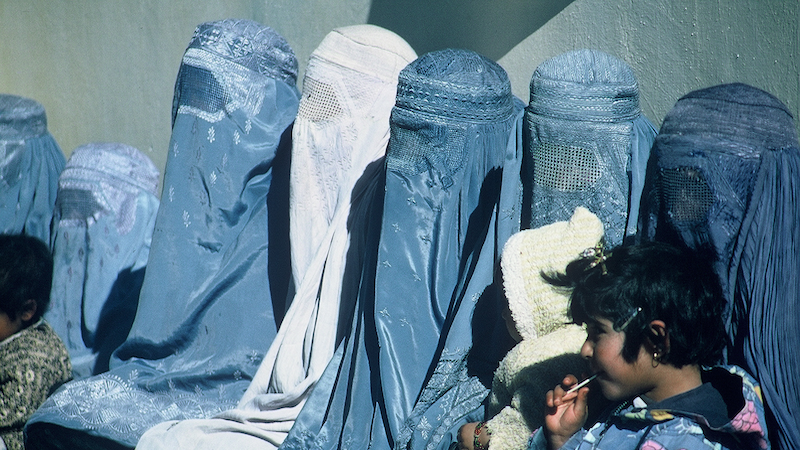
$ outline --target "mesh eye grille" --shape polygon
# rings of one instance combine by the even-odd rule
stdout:
[[[85,220],[94,215],[97,211],[101,211],[103,207],[97,203],[91,191],[76,189],[60,189],[57,196],[56,207],[59,211],[61,220]]]
[[[180,106],[187,106],[211,113],[215,113],[222,110],[225,106],[226,100],[225,88],[218,82],[213,73],[205,69],[184,64],[180,68],[178,77],[180,89]]]
[[[334,89],[331,85],[327,84],[306,76],[304,80],[303,91],[303,97],[299,104],[298,117],[303,118],[312,122],[318,122],[333,119],[343,114],[341,105]]]
[[[533,149],[534,171],[534,182],[538,185],[567,192],[582,191],[594,185],[601,176],[601,168],[594,154],[590,151],[580,147],[568,146],[550,143],[543,143],[538,145]]]
[[[714,197],[703,175],[695,169],[686,167],[674,169],[661,169],[660,190],[672,218],[677,221],[688,222],[696,222],[704,220],[714,202]]]

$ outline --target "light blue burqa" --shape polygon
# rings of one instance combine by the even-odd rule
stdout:
[[[540,64],[533,73],[530,84],[530,101],[525,113],[525,160],[522,179],[526,183],[523,228],[536,228],[559,221],[569,220],[576,207],[583,206],[598,216],[604,224],[606,243],[611,246],[619,245],[625,237],[636,233],[638,210],[650,150],[656,134],[655,128],[640,111],[638,83],[630,66],[614,56],[595,50],[584,49],[563,53]]]
[[[50,243],[50,226],[56,198],[58,178],[66,163],[65,157],[61,149],[47,128],[47,121],[44,107],[35,100],[14,95],[1,94],[0,99],[0,231],[4,234],[25,234],[39,238],[46,243]]]
[[[245,391],[278,328],[272,300],[285,301],[290,275],[288,268],[288,237],[288,191],[275,183],[288,183],[288,147],[280,145],[297,112],[299,93],[296,87],[297,60],[285,40],[270,28],[248,20],[223,20],[199,25],[183,57],[175,89],[172,132],[163,191],[137,314],[127,340],[114,353],[108,373],[66,384],[45,403],[28,424],[27,433],[42,448],[51,448],[68,441],[73,447],[96,437],[93,447],[134,446],[143,432],[163,420],[205,418],[235,406]]]
[[[397,100],[392,112],[385,170],[385,192],[374,199],[371,225],[364,228],[375,236],[368,241],[351,328],[280,448],[287,449],[332,448],[393,448],[413,440],[412,446],[438,440],[451,423],[478,406],[487,393],[485,385],[467,373],[467,362],[473,338],[472,313],[487,287],[492,284],[494,268],[505,240],[518,229],[520,206],[518,125],[521,121],[521,103],[512,97],[506,72],[495,63],[466,50],[445,50],[422,55],[399,74]],[[495,323],[487,319],[483,332],[491,332]]]
[[[523,167],[520,180],[524,183],[521,228],[535,228],[570,219],[576,207],[583,206],[595,213],[609,231],[605,238],[612,244],[620,244],[625,235],[636,233],[636,220],[628,226],[629,210],[636,216],[649,151],[656,133],[654,127],[640,112],[638,85],[631,69],[626,63],[608,54],[593,50],[576,50],[559,55],[542,63],[533,73],[530,85],[530,101],[525,111],[523,131]],[[398,447],[420,449],[445,449],[455,441],[458,429],[464,422],[487,420],[478,394],[469,399],[470,388],[479,393],[477,385],[468,383],[471,379],[454,368],[459,367],[459,361],[443,359],[417,404]],[[452,385],[449,390],[431,389],[437,382]],[[477,314],[483,328],[487,326],[485,313]],[[467,407],[474,408],[470,413],[464,412]]]
[[[159,202],[157,195],[159,171],[146,155],[131,146],[115,143],[90,143],[74,149],[59,179],[59,187],[54,215],[52,246],[54,270],[50,307],[45,314],[46,319],[63,340],[70,354],[75,379],[107,371],[111,352],[126,339],[135,315],[151,243],[153,229]]]
[[[384,186],[378,182],[389,137],[389,117],[395,101],[398,73],[417,56],[404,40],[390,31],[373,25],[355,25],[332,30],[310,56],[304,75],[302,97],[292,132],[290,208],[290,233],[293,275],[296,291],[286,315],[252,382],[236,408],[209,419],[164,422],[148,430],[137,443],[137,450],[216,450],[221,448],[274,449],[280,445],[341,340],[339,317],[349,324],[355,295],[352,284],[358,281],[363,254],[363,241],[371,235],[359,228],[369,217],[360,210],[363,198],[368,202]]]

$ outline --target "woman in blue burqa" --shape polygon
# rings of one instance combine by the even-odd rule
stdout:
[[[75,380],[107,371],[111,352],[125,340],[135,315],[149,252],[159,201],[157,195],[159,171],[147,156],[134,147],[116,143],[92,143],[78,147],[72,152],[60,177],[52,230],[52,247],[54,266],[50,307],[44,316],[64,342],[69,351]]]
[[[760,382],[767,409],[769,434],[774,448],[794,449],[800,441],[800,352],[796,349],[800,338],[800,262],[800,149],[792,116],[784,104],[769,93],[748,85],[736,83],[716,86],[691,92],[678,100],[665,118],[655,143],[642,206],[642,237],[682,244],[708,253],[714,259],[727,299],[726,321],[732,345],[727,354],[728,362],[745,367]]]
[[[522,220],[523,228],[535,228],[570,219],[576,207],[585,207],[598,216],[604,224],[606,246],[620,245],[626,237],[635,234],[641,193],[643,188],[647,163],[656,130],[650,121],[641,113],[638,83],[630,66],[618,58],[597,50],[583,49],[563,53],[540,64],[531,76],[529,105],[526,109],[524,142],[525,154],[522,179],[526,187]]]
[[[364,253],[364,241],[371,235],[361,227],[370,216],[367,208],[375,195],[383,192],[381,171],[389,135],[389,116],[395,101],[398,72],[417,57],[405,40],[389,30],[367,24],[337,28],[329,33],[311,55],[304,75],[302,97],[293,129],[290,190],[290,226],[292,262],[296,292],[279,330],[247,391],[236,408],[209,419],[164,422],[145,433],[137,445],[139,450],[216,449],[224,448],[273,449],[282,443],[303,405],[329,361],[345,329],[340,323],[349,323]]]
[[[48,130],[45,110],[42,104],[32,99],[3,93],[0,97],[0,167],[0,231],[4,234],[24,234],[36,237],[49,244],[50,240],[50,226],[56,199],[58,178],[66,163],[64,153]]]
[[[468,354],[474,338],[496,343],[490,336],[498,322],[488,318],[480,336],[473,337],[471,322],[473,310],[493,280],[494,268],[505,240],[519,227],[519,128],[522,104],[512,96],[506,72],[497,64],[471,51],[445,50],[425,54],[407,66],[399,75],[396,102],[390,118],[390,135],[385,164],[385,195],[376,196],[372,217],[377,219],[367,227],[374,238],[368,244],[351,326],[283,444],[282,449],[335,448],[394,448],[402,437],[408,419],[426,384],[435,384],[443,390],[459,384],[462,404],[455,404],[456,396],[445,399],[441,420],[447,424],[473,409],[486,396],[487,387],[467,371]],[[490,378],[493,367],[485,368]],[[495,367],[502,354],[496,354]]]
[[[296,87],[297,60],[285,40],[270,28],[247,20],[225,20],[198,25],[183,57],[176,84],[173,106],[173,131],[168,153],[162,198],[136,316],[127,340],[114,353],[107,373],[66,384],[45,403],[27,425],[27,445],[31,448],[101,448],[134,447],[142,433],[152,426],[166,420],[209,417],[237,405],[276,333],[278,314],[283,311],[290,272],[274,273],[272,268],[287,269],[288,239],[288,189],[275,183],[288,183],[288,148],[279,144],[298,111],[299,93]],[[270,261],[269,256],[279,257],[281,261]]]
[[[618,245],[636,232],[639,201],[644,182],[646,165],[656,132],[652,124],[641,112],[638,83],[630,66],[619,58],[597,50],[582,49],[562,53],[541,63],[532,74],[530,84],[530,100],[524,116],[524,152],[522,182],[525,187],[521,227],[535,229],[571,219],[576,208],[587,208],[599,218],[603,225],[606,245]],[[508,425],[499,420],[490,421],[503,405],[490,404],[486,411],[480,408],[474,412],[474,421],[489,421],[488,428]],[[524,448],[527,441],[524,435],[518,440],[507,439],[510,432],[507,428],[493,430],[501,435],[500,441],[489,443],[500,448]],[[417,422],[430,421],[437,410],[416,408]],[[413,436],[418,444],[413,447],[435,448],[436,443],[415,432]],[[542,424],[528,421],[513,431],[529,428],[529,433]],[[563,343],[562,353],[578,352],[580,348]],[[525,328],[525,321],[535,318],[514,318],[518,326]],[[474,433],[472,424],[463,430],[467,435]],[[531,387],[544,381],[531,379]],[[456,441],[451,430],[448,443]],[[528,400],[538,405],[542,398]],[[445,442],[439,442],[439,448],[445,448]]]

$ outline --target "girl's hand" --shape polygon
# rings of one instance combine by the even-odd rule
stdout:
[[[545,425],[546,435],[551,449],[555,450],[561,448],[571,436],[581,429],[587,418],[588,414],[587,400],[589,391],[589,387],[583,387],[577,391],[567,394],[570,387],[576,384],[578,380],[575,376],[570,374],[565,377],[562,383],[546,394],[546,410]]]
[[[463,425],[459,428],[458,437],[458,450],[474,450],[473,445],[474,432],[477,422],[471,422]]]

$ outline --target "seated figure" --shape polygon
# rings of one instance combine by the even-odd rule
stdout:
[[[205,418],[234,407],[246,390],[278,328],[275,311],[282,312],[291,276],[286,259],[288,252],[288,188],[288,129],[296,115],[300,96],[296,86],[297,60],[285,40],[270,28],[252,21],[230,19],[198,25],[184,54],[175,87],[172,134],[165,170],[163,190],[136,314],[127,339],[113,352],[107,372],[63,385],[26,424],[27,448],[133,448],[146,429],[166,420]]]
[[[53,262],[47,245],[37,238],[25,235],[0,235],[0,449],[23,450],[23,426],[27,420],[52,391],[71,377],[71,367],[68,353],[60,338],[42,317],[49,304]]]
[[[131,146],[114,143],[90,143],[74,149],[59,179],[59,187],[54,214],[52,248],[54,263],[53,285],[50,308],[44,315],[65,343],[70,353],[75,380],[107,371],[111,354],[126,338],[136,313],[159,203],[157,194],[159,172],[146,155]]]
[[[7,94],[0,94],[0,155],[4,155],[0,164],[0,232],[10,234],[24,234],[36,237],[49,244],[50,240],[50,226],[56,199],[58,178],[66,163],[65,156],[58,144],[48,130],[46,114],[43,105],[33,99]]]

